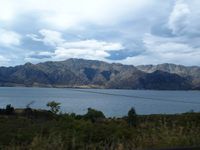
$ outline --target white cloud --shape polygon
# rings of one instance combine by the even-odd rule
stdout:
[[[200,17],[200,8],[199,10],[200,1],[198,0],[178,0],[175,5],[170,15],[168,25],[169,27],[175,35],[179,35],[190,36],[198,35],[199,37],[200,31],[200,21],[199,23]]]
[[[47,45],[52,47],[53,52],[49,52],[37,53],[38,57],[42,55],[51,56],[51,59],[56,60],[63,60],[69,58],[82,58],[89,59],[106,60],[106,57],[110,56],[109,51],[123,50],[125,48],[119,43],[114,43],[110,42],[100,41],[93,39],[89,40],[69,41],[65,41],[67,40],[63,39],[62,35],[60,32],[44,29],[43,29],[39,31],[41,37],[37,36],[39,35],[27,35],[33,40],[42,42]]]
[[[87,40],[72,42],[65,42],[59,47],[57,47],[54,53],[57,60],[60,60],[70,58],[78,58],[102,60],[106,60],[106,57],[110,56],[109,51],[112,51],[121,50],[125,48],[119,43],[111,43],[103,41],[98,41],[93,39],[91,40]]]
[[[187,43],[188,39],[184,39],[183,37],[179,38],[175,37],[174,38],[170,37],[170,38],[156,36],[151,34],[146,34],[143,40],[145,48],[146,47],[147,52],[162,53],[175,53],[173,54],[188,53],[192,52],[195,50],[188,44]]]
[[[93,39],[91,40],[87,40],[72,42],[65,42],[63,45],[63,47],[68,48],[80,48],[85,49],[89,48],[93,50],[97,50],[99,49],[108,51],[117,50],[124,49],[124,48],[121,44],[117,43],[108,43],[104,41],[98,41]]]
[[[11,21],[13,18],[15,14],[14,11],[16,10],[13,9],[13,5],[10,1],[9,3],[9,0],[8,1],[6,0],[1,1],[3,0],[1,0],[0,3],[0,13],[1,11],[0,16],[0,21]]]
[[[189,41],[187,38],[179,37],[170,38],[157,36],[149,34],[145,34],[144,40],[145,52],[137,56],[131,57],[129,57],[122,61],[123,63],[136,65],[147,64],[154,64],[167,63],[171,63],[187,65],[192,65],[197,64],[195,65],[200,65],[200,48],[198,47],[193,47],[191,46]]]
[[[144,35],[143,39],[143,43],[145,48],[145,52],[139,55],[133,57],[129,57],[124,60],[123,59],[123,63],[138,65],[143,64],[152,64],[167,63],[171,63],[187,65],[200,65],[200,47],[199,43],[200,33],[200,9],[199,11],[200,1],[198,0],[177,0],[169,16],[169,19],[167,23],[167,27],[173,32],[173,36],[169,36],[165,37],[161,35],[155,35],[152,33],[148,33]]]
[[[166,1],[150,0],[75,0],[71,1],[67,0],[20,0],[20,4],[17,0],[0,0],[0,46],[13,47],[6,49],[9,55],[21,55],[16,59],[20,58],[19,62],[29,60],[33,61],[54,60],[60,60],[72,57],[103,60],[110,61],[105,58],[110,56],[111,51],[126,49],[131,52],[142,52],[136,56],[127,58],[119,62],[133,64],[163,63],[167,62],[172,63],[180,63],[188,65],[200,64],[200,60],[198,60],[200,48],[199,40],[200,40],[200,0],[170,0]],[[34,33],[39,30],[39,34],[29,34],[23,39],[28,41],[22,43],[22,35],[29,33]],[[23,53],[17,53],[16,47],[24,50]],[[125,58],[130,52],[124,54],[124,56],[119,58]],[[4,50],[0,50],[0,55],[7,56],[1,52]],[[37,46],[33,41],[40,42]],[[77,40],[79,34],[81,39]],[[28,36],[32,41],[26,39]],[[33,26],[29,23],[33,23]]]
[[[196,65],[200,65],[200,60],[199,62],[200,54],[199,52],[195,52],[193,53],[187,53],[189,54],[184,53],[176,55],[173,54],[175,53],[166,53],[168,54],[162,53],[156,53],[140,55],[133,57],[128,57],[125,59],[119,62],[126,64],[137,65],[141,65],[154,64],[169,63],[179,64],[191,66]]]
[[[0,66],[8,65],[10,60],[10,59],[7,58],[1,55],[0,56]]]
[[[67,0],[44,0],[40,1],[36,0],[20,0],[20,4],[17,0],[1,0],[0,10],[1,10],[0,20],[9,21],[11,24],[13,20],[14,22],[16,17],[20,18],[19,17],[25,14],[39,14],[37,20],[49,27],[53,27],[55,29],[67,29],[79,25],[83,22],[88,22],[93,24],[104,25],[116,24],[125,19],[129,18],[129,15],[133,16],[137,16],[141,9],[145,8],[151,4],[157,2],[146,0],[94,0],[75,0],[71,1]]]
[[[59,32],[51,30],[43,29],[39,31],[39,32],[41,36],[40,38],[38,35],[32,34],[28,34],[27,37],[29,37],[33,40],[36,41],[40,41],[44,43],[45,45],[56,46],[57,46],[63,43],[64,41],[63,37],[62,39],[62,34]]]
[[[18,33],[11,31],[3,29],[0,29],[0,45],[3,46],[9,47],[10,46],[16,46],[20,45],[21,39],[21,37]]]
[[[55,51],[55,53],[54,51],[55,57],[53,57],[57,60],[62,60],[70,58],[76,58],[93,59],[100,60],[105,59],[103,58],[110,55],[107,52],[99,50],[95,51],[94,51],[90,49],[77,49],[79,48],[73,49],[68,49],[60,47],[58,47]]]
[[[175,5],[173,10],[170,15],[168,24],[170,29],[171,29],[174,34],[181,34],[187,26],[189,23],[189,22],[188,18],[191,12],[188,5],[187,4],[182,2],[182,1],[178,0]]]

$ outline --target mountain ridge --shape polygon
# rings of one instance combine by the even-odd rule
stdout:
[[[147,73],[151,73],[157,70],[164,71],[170,73],[174,73],[182,77],[184,77],[191,81],[194,86],[194,88],[199,88],[200,86],[200,67],[196,66],[190,66],[178,65],[166,63],[162,64],[154,65],[143,65],[137,66],[138,69],[142,71]]]
[[[109,63],[101,61],[96,60],[92,60],[78,59],[73,58],[62,61],[50,61],[36,64],[28,63],[23,65],[19,65],[14,67],[0,67],[0,86],[28,86],[51,87],[72,87],[95,88],[103,88],[126,89],[144,89],[167,90],[189,90],[198,89],[200,86],[200,67],[189,67],[178,65],[171,64],[151,65],[134,66],[132,65],[125,65],[118,63]]]

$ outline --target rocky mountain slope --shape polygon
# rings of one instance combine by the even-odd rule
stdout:
[[[193,86],[193,88],[198,89],[200,89],[200,67],[196,66],[192,66],[188,67],[181,65],[170,64],[164,63],[166,64],[152,65],[145,65],[137,66],[138,69],[144,72],[148,73],[152,73],[159,70],[160,71],[162,71],[167,72],[172,74],[176,74],[182,77],[187,78],[187,80],[189,80]]]
[[[36,64],[27,63],[24,65],[13,67],[0,67],[0,86],[31,86],[54,87],[86,87],[109,88],[132,89],[148,89],[171,90],[187,90],[196,88],[200,87],[200,67],[188,67],[164,64],[159,66],[153,66],[149,65],[145,66],[139,66],[135,67],[131,65],[125,65],[113,63],[111,64],[105,62],[92,60],[76,59],[69,59],[64,61],[51,62],[47,62]]]

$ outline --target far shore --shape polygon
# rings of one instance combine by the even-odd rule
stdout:
[[[66,88],[67,90],[67,88],[71,89],[69,88],[80,89],[98,89],[113,90],[137,90],[141,91],[139,90],[146,91],[200,91],[200,89],[190,89],[186,90],[182,89],[183,90],[177,89],[178,90],[170,89],[172,90],[168,89],[139,89],[123,88],[107,88],[103,86],[91,85],[75,85],[71,86],[67,85],[30,85],[32,86],[26,85],[19,84],[15,85],[6,85],[4,86],[0,85],[0,88],[9,87],[9,88],[12,87],[16,87],[31,88]]]

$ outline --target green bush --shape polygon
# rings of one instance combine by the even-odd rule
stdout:
[[[129,126],[135,126],[136,127],[138,123],[137,116],[135,109],[132,107],[128,112],[127,123],[128,121]]]
[[[91,120],[92,122],[96,122],[97,121],[105,118],[105,114],[104,116],[103,112],[90,108],[88,108],[88,112],[84,115],[84,118],[87,119]]]
[[[50,107],[51,112],[55,114],[57,114],[59,112],[60,108],[60,103],[53,101],[47,103],[47,107]]]

